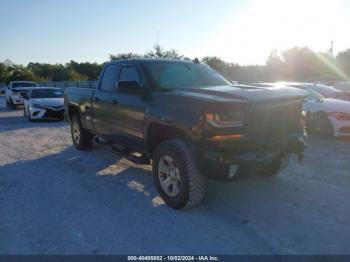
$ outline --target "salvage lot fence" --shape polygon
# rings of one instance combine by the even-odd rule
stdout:
[[[45,82],[38,82],[39,86],[52,87],[59,87],[64,89],[67,87],[71,87],[90,88],[95,88],[97,84],[97,81],[49,81]]]

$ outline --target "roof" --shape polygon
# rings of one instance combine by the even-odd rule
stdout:
[[[112,63],[124,63],[122,62],[129,63],[155,63],[159,62],[174,63],[180,63],[178,62],[185,63],[192,63],[194,62],[190,60],[180,59],[173,59],[155,58],[137,58],[133,59],[129,59],[113,60],[108,63],[114,64]]]

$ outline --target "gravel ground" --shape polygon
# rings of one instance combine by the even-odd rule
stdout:
[[[350,141],[310,139],[304,163],[300,166],[294,158],[287,169],[278,176],[270,178],[253,178],[243,181],[226,183],[210,181],[206,199],[200,206],[186,211],[177,211],[167,207],[159,197],[154,187],[149,167],[135,165],[102,147],[96,146],[89,152],[77,152],[72,145],[67,124],[63,122],[39,122],[31,123],[24,119],[22,109],[12,111],[5,109],[4,97],[0,97],[0,254],[204,254],[350,254],[350,160]]]

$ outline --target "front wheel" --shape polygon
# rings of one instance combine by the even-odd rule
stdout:
[[[158,146],[153,155],[153,173],[157,190],[167,205],[176,209],[187,208],[192,207],[201,202],[205,194],[206,185],[205,182],[205,178],[200,174],[198,172],[194,157],[188,145],[182,139],[173,139],[163,142]]]
[[[15,109],[16,107],[10,100],[9,102],[6,98],[6,104],[7,108],[11,109]]]
[[[79,150],[88,150],[91,148],[92,144],[92,140],[93,136],[83,128],[80,119],[77,115],[72,116],[71,125],[71,134],[73,143],[75,147]]]

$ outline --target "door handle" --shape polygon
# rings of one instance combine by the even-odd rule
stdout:
[[[118,101],[114,99],[113,99],[111,103],[114,105],[117,105],[118,103]]]
[[[96,97],[95,96],[94,101],[99,101],[99,99],[100,98]]]

